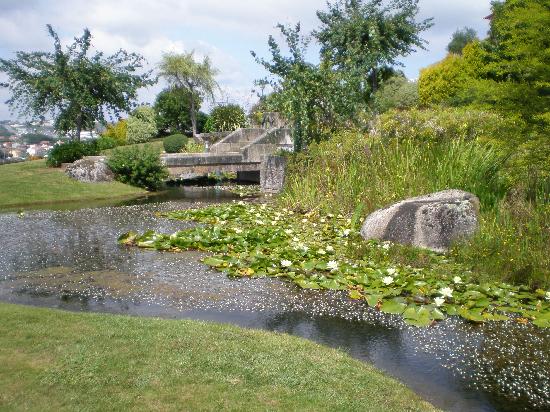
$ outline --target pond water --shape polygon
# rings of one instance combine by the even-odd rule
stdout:
[[[148,229],[169,233],[188,227],[191,223],[167,220],[156,216],[154,212],[180,209],[231,199],[232,195],[222,189],[178,188],[167,194],[165,199],[157,197],[133,200],[133,204],[75,210],[33,211],[20,215],[13,213],[0,214],[0,301],[83,311],[89,311],[169,318],[188,318],[230,323],[242,326],[292,334],[347,351],[353,357],[370,362],[394,376],[440,408],[453,411],[493,411],[550,410],[550,332],[514,322],[473,325],[457,319],[449,319],[430,328],[422,329],[407,326],[397,317],[382,314],[357,301],[350,301],[343,292],[303,290],[294,284],[276,279],[230,279],[200,263],[201,252],[165,253],[121,246],[116,241],[119,235],[130,230],[142,232]]]

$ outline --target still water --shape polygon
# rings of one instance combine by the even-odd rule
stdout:
[[[167,220],[156,216],[155,212],[195,207],[213,202],[230,201],[234,196],[220,188],[174,188],[160,196],[131,200],[118,205],[71,210],[28,211],[21,215],[14,213],[0,213],[0,301],[50,307],[76,311],[89,311],[169,318],[188,318],[230,323],[246,327],[288,333],[344,350],[352,356],[371,363],[395,377],[441,409],[453,411],[507,411],[550,410],[550,332],[514,322],[472,325],[453,318],[427,329],[408,327],[398,318],[376,312],[360,302],[350,300],[342,292],[303,290],[291,283],[275,279],[230,279],[200,263],[200,252],[166,253],[119,246],[116,240],[119,235],[130,230],[142,232],[148,229],[169,233],[188,227],[191,223]]]

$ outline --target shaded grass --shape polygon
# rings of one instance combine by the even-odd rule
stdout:
[[[117,182],[101,183],[85,183],[74,180],[65,175],[63,171],[57,168],[48,168],[43,160],[38,160],[4,165],[0,165],[0,209],[5,209],[30,205],[65,202],[110,199],[114,197],[128,197],[147,193],[143,190]]]
[[[375,210],[406,198],[452,188],[466,190],[478,196],[481,203],[481,228],[477,236],[469,242],[454,247],[453,255],[457,262],[466,264],[479,280],[500,280],[545,288],[550,287],[550,218],[549,205],[543,196],[532,196],[529,202],[526,196],[506,196],[514,191],[504,172],[506,157],[489,145],[475,140],[455,139],[421,143],[410,139],[394,140],[385,143],[362,134],[349,132],[334,136],[331,140],[309,148],[307,153],[294,156],[290,163],[285,189],[279,200],[282,206],[309,211],[314,210],[350,215],[358,210],[361,219]],[[428,264],[424,255],[409,248],[396,248],[395,260],[400,263],[423,266]]]
[[[353,359],[342,352],[291,336],[237,328],[232,326],[190,321],[175,321],[92,314],[80,314],[4,304],[0,304],[0,410],[9,410],[224,410],[312,410],[427,411],[435,409],[404,386],[368,365]]]
[[[119,149],[123,149],[131,147],[137,147],[142,148],[146,146],[150,146],[159,152],[163,152],[164,150],[163,142],[164,138],[159,138],[157,139],[153,139],[149,142],[130,145],[117,146]],[[192,138],[189,138],[187,143],[182,150],[183,153],[200,153],[204,152],[204,145],[199,144],[195,142]],[[102,151],[101,154],[107,156],[113,153],[116,148],[112,149],[107,149]]]

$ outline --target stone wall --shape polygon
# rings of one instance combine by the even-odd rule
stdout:
[[[260,179],[261,191],[265,193],[279,193],[282,189],[284,185],[286,170],[287,160],[285,157],[276,155],[268,155],[262,163],[260,167]]]

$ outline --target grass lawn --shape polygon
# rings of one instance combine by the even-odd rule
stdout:
[[[436,410],[404,386],[368,365],[353,359],[342,352],[321,346],[300,338],[224,325],[192,321],[180,321],[66,312],[0,303],[0,410],[265,410],[312,410],[427,411]]]
[[[128,197],[145,193],[144,190],[117,182],[107,183],[87,183],[79,182],[70,178],[60,169],[47,167],[44,160],[38,160],[4,165],[0,165],[0,209],[6,209],[41,204],[75,201],[86,201],[108,199],[115,197]]]

